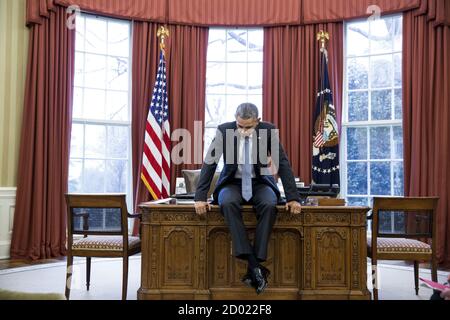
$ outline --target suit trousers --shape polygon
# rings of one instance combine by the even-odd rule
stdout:
[[[268,245],[273,226],[276,220],[276,207],[278,200],[276,195],[272,188],[257,179],[252,179],[252,191],[253,195],[249,202],[243,200],[241,192],[241,179],[233,179],[220,190],[218,197],[218,204],[228,226],[232,237],[233,252],[235,257],[246,260],[246,256],[253,253],[259,261],[266,261]],[[256,212],[257,222],[253,247],[251,244],[243,221],[242,212],[242,204],[252,204]]]

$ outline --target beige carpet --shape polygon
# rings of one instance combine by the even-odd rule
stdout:
[[[75,259],[71,296],[71,300],[121,300],[121,286],[122,268],[121,259],[93,259],[92,264],[90,291],[86,291],[85,282],[85,259]],[[65,278],[66,266],[65,262],[4,270],[0,270],[0,289],[34,293],[50,293],[63,294],[65,287]],[[379,269],[379,295],[381,300],[428,300],[432,292],[429,288],[421,287],[418,296],[415,295],[414,286],[413,269],[409,267],[380,264]],[[140,282],[140,256],[130,257],[128,291],[127,299],[132,300],[137,299],[137,292]],[[421,269],[420,277],[430,278],[430,271],[426,269]],[[447,273],[439,272],[439,282],[445,282]],[[368,264],[368,288],[371,289],[370,266]]]

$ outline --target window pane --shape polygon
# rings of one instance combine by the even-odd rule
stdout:
[[[108,70],[107,87],[110,89],[127,91],[128,89],[129,78],[128,71],[128,58],[110,57],[108,59]]]
[[[105,90],[85,89],[84,108],[84,114],[83,118],[88,119],[105,119]]]
[[[394,184],[394,195],[399,196],[403,196],[404,192],[404,181],[403,166],[403,162],[394,162],[393,164]]]
[[[68,191],[71,193],[80,192],[82,191],[82,160],[70,160],[69,167],[68,187]]]
[[[107,156],[107,157],[111,158],[126,159],[128,158],[129,134],[129,127],[113,126],[108,126],[107,130],[108,130]]]
[[[129,121],[129,101],[128,92],[108,91],[106,99],[107,100],[106,109],[106,119],[109,120],[125,121]]]
[[[364,92],[349,92],[348,107],[348,115],[349,121],[368,121],[368,94],[365,90]]]
[[[251,30],[249,31],[248,32],[248,61],[255,62],[262,62],[263,60],[263,52],[264,34],[262,30]]]
[[[399,87],[397,86],[402,86],[402,58],[401,54],[395,54],[393,55],[394,67],[394,86]]]
[[[85,77],[85,81],[84,86],[91,88],[96,88],[103,89],[105,88],[106,72],[106,60],[105,56],[98,55],[86,54]]]
[[[249,102],[254,104],[258,107],[259,113],[260,118],[262,114],[262,95],[249,95],[247,98],[247,102]]]
[[[363,160],[367,159],[367,128],[347,128],[347,156],[348,160]]]
[[[207,64],[206,94],[225,94],[225,63],[215,62],[211,62]]]
[[[372,195],[391,195],[391,185],[390,162],[372,162],[370,165],[370,191]]]
[[[368,206],[368,201],[367,197],[347,197],[347,205],[350,206]]]
[[[73,118],[82,118],[83,114],[83,89],[81,88],[74,88],[73,107],[73,115],[72,113]]]
[[[379,90],[377,91],[372,91],[371,100],[371,114],[372,120],[390,120],[392,111],[392,90]]]
[[[392,86],[392,55],[384,55],[382,56],[375,56],[371,57],[371,88],[384,88]]]
[[[105,161],[101,160],[85,160],[84,177],[84,184],[83,188],[84,192],[91,193],[104,193],[105,191],[104,185],[105,181]]]
[[[219,29],[221,30],[211,28],[209,31],[208,47],[208,51],[207,56],[208,61],[223,61],[225,58],[225,53],[226,33],[224,29]]]
[[[222,121],[225,115],[226,106],[225,105],[225,95],[207,95],[206,107],[205,111],[206,127],[215,127],[219,125]]]
[[[87,17],[86,20],[86,38],[85,51],[93,53],[106,53],[106,45],[107,23],[103,18]]]
[[[239,62],[247,61],[247,30],[227,30],[227,60],[230,61],[241,61]]]
[[[106,127],[101,125],[86,125],[85,132],[87,138],[85,142],[85,158],[104,158],[105,156],[106,129]]]
[[[127,178],[127,173],[128,169],[126,160],[107,160],[106,163],[106,192],[121,193],[126,192]]]
[[[130,32],[128,23],[117,22],[113,22],[109,21],[108,24],[108,54],[112,55],[125,57],[129,56],[129,49],[130,51],[129,44]]]
[[[347,42],[346,48],[347,52],[347,56],[353,56],[364,55],[369,53],[369,42],[368,38],[369,28],[366,22],[360,23],[352,23],[347,25]]]
[[[85,35],[85,18],[81,16],[78,15],[76,18],[76,44],[75,46],[76,50],[80,51],[84,51]]]
[[[355,58],[353,59],[348,59],[347,71],[348,77],[348,90],[361,89],[368,89],[368,70],[369,62],[368,58]]]
[[[256,94],[262,94],[262,74],[263,68],[262,63],[249,63],[248,66],[248,79],[249,93]]]
[[[81,124],[73,124],[72,126],[71,139],[71,144],[70,157],[73,158],[81,158],[83,157],[84,143],[84,126]]]
[[[74,73],[75,71],[74,80],[74,85],[77,86],[83,86],[84,78],[84,53],[76,52],[75,55],[75,68]]]
[[[370,129],[370,159],[390,159],[391,157],[390,149],[391,143],[390,127],[375,127]]]
[[[229,63],[226,65],[227,71],[227,94],[247,94],[247,63]]]
[[[393,144],[393,158],[396,159],[403,159],[403,131],[401,126],[397,126],[393,127],[393,134],[394,132],[393,139],[394,137]]]
[[[402,119],[402,89],[397,89],[395,91],[394,89],[394,94],[395,112],[395,119]]]
[[[348,194],[361,195],[367,194],[367,162],[349,162],[348,165]]]
[[[392,36],[387,28],[392,24],[392,18],[384,18],[382,19],[378,19],[370,22],[370,36],[371,54],[387,53],[392,51]]]
[[[403,24],[402,19],[402,15],[395,17],[392,20],[392,24],[389,29],[392,36],[394,40],[394,51],[401,51],[402,49],[402,32],[403,32],[402,28]]]

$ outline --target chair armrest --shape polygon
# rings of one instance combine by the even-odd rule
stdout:
[[[73,216],[78,217],[88,218],[89,217],[89,213],[87,212],[82,212],[78,213],[73,213]]]
[[[129,214],[128,212],[128,218],[139,219],[143,218],[142,217],[142,214]]]

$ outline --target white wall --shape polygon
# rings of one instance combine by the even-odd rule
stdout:
[[[10,249],[11,239],[13,224],[13,220],[15,208],[16,194],[16,188],[0,188],[0,259],[8,259],[10,256]]]

